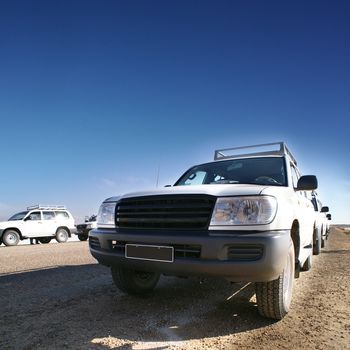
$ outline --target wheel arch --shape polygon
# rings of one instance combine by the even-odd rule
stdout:
[[[24,239],[21,232],[18,228],[14,227],[9,227],[5,229],[2,232],[1,239],[5,233],[6,232],[10,230],[16,231],[19,235],[20,236],[20,240],[23,240]]]

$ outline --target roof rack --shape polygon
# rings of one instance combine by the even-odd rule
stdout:
[[[27,207],[27,210],[36,210],[34,209],[43,210],[64,210],[67,208],[63,205],[45,205],[37,204],[39,205],[35,205]]]
[[[291,159],[294,164],[297,165],[297,161],[296,160],[284,142],[277,142],[273,143],[261,144],[255,145],[238,147],[223,149],[215,150],[214,159],[215,161],[219,160],[228,159],[240,158],[246,156],[274,155],[288,155]],[[251,150],[255,148],[257,150]],[[245,153],[241,153],[242,150]]]

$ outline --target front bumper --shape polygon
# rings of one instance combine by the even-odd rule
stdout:
[[[114,229],[96,229],[89,232],[90,251],[93,256],[100,263],[107,266],[121,265],[129,268],[160,272],[164,274],[182,276],[197,275],[222,277],[235,282],[245,281],[250,282],[261,282],[274,280],[282,273],[290,244],[290,230],[268,231],[263,232],[229,231],[221,231],[187,232],[181,231],[177,232],[171,231],[155,232],[118,232]],[[176,253],[173,263],[144,260],[126,259],[123,247],[126,243],[169,246],[173,246]],[[190,253],[186,255],[186,248]]]

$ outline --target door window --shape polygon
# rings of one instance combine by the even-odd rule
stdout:
[[[29,215],[27,218],[29,220],[34,221],[41,220],[41,215],[40,211],[36,212],[33,212],[30,214]]]
[[[69,214],[67,212],[63,211],[56,211],[55,213],[57,217],[57,219],[63,220],[61,219],[65,220],[69,219]]]
[[[299,176],[295,168],[293,167],[295,166],[291,166],[291,171],[292,179],[293,187],[296,188],[297,188],[297,184],[298,182]]]
[[[46,220],[54,220],[55,218],[55,213],[51,211],[44,211],[43,214],[43,219]]]

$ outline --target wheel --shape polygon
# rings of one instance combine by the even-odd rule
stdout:
[[[321,248],[324,248],[325,246],[325,240],[323,237],[321,240]]]
[[[51,241],[51,237],[43,237],[39,239],[40,243],[45,244],[49,243]]]
[[[62,243],[66,242],[67,241],[69,236],[67,230],[63,228],[59,228],[56,233],[56,238],[57,242]]]
[[[291,241],[283,271],[277,279],[267,282],[259,282],[255,284],[256,295],[258,310],[261,315],[265,317],[280,320],[288,313],[291,301],[293,284],[295,269],[295,259],[294,246],[292,240]]]
[[[318,229],[314,229],[314,233],[313,250],[313,254],[315,255],[319,255],[321,252],[321,233]]]
[[[13,230],[6,230],[2,237],[3,243],[7,246],[14,246],[18,244],[20,240],[20,237],[17,231]]]
[[[78,237],[79,240],[81,241],[85,241],[89,238],[88,237],[87,235],[83,235],[79,234]]]
[[[129,269],[122,267],[112,267],[111,270],[113,280],[117,287],[122,291],[129,294],[136,295],[148,294],[155,288],[160,278],[160,274],[155,272],[151,272]]]

